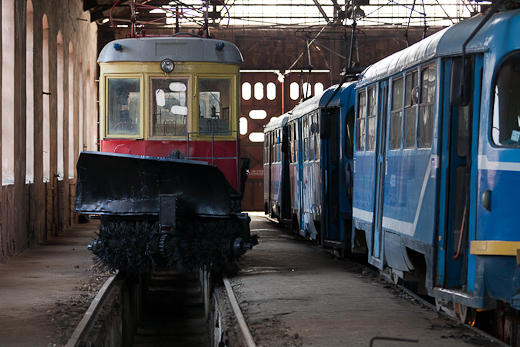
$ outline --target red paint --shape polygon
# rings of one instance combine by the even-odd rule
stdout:
[[[215,141],[213,144],[213,156],[212,153],[212,145],[211,141],[190,141],[189,146],[189,155],[187,155],[187,141],[150,141],[126,139],[106,139],[101,141],[100,151],[105,152],[127,154],[146,156],[165,157],[175,149],[177,149],[189,159],[205,161],[216,166],[221,170],[232,187],[238,191],[237,172],[237,152],[237,144],[233,141]],[[221,159],[210,159],[212,158],[225,158]]]

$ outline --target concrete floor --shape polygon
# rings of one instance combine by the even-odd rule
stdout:
[[[44,244],[40,244],[0,264],[0,347],[29,346],[61,346],[67,339],[67,335],[71,333],[97,291],[90,287],[83,289],[84,283],[89,283],[92,272],[92,253],[86,249],[86,245],[90,243],[97,228],[97,223],[92,222],[80,225],[58,237],[53,238]],[[64,311],[65,305],[72,305],[74,309],[74,315]],[[57,326],[61,325],[68,328],[61,329]]]
[[[377,274],[347,260],[337,259],[313,244],[299,239],[289,230],[280,228],[257,213],[252,219],[251,232],[260,234],[260,243],[240,260],[241,273],[231,281],[253,336],[258,346],[369,346],[370,338],[378,336],[417,339],[419,343],[411,343],[384,341],[374,341],[373,346],[404,346],[411,345],[448,347],[455,346],[496,346],[500,345],[481,337],[472,330],[431,310],[379,278]]]

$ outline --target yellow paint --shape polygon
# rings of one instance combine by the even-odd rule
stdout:
[[[184,77],[189,79],[189,91],[192,96],[188,106],[188,131],[197,132],[199,117],[198,89],[197,82],[198,78],[231,78],[231,109],[230,116],[231,130],[236,132],[229,136],[219,136],[215,138],[221,141],[235,141],[237,136],[240,107],[239,92],[240,79],[239,70],[239,65],[216,63],[188,62],[176,62],[174,71],[165,74],[160,68],[160,62],[112,62],[110,63],[100,63],[100,78],[99,82],[100,102],[100,133],[103,138],[129,138],[149,140],[165,140],[186,139],[186,136],[166,137],[150,137],[150,77]],[[107,84],[108,78],[139,78],[141,82],[140,105],[141,120],[140,125],[140,134],[131,136],[107,136],[106,124],[107,120],[108,102]],[[190,140],[212,141],[211,135],[204,136],[195,134],[190,136]]]
[[[520,242],[506,241],[471,241],[470,253],[474,255],[488,255],[511,256],[517,256],[517,252],[520,248]]]

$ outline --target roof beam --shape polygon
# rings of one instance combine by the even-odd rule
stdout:
[[[327,24],[331,24],[331,23],[328,17],[323,9],[319,3],[318,0],[313,0],[315,4],[318,8],[320,12],[324,18],[326,20]]]

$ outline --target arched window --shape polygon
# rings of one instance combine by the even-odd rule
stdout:
[[[63,137],[64,129],[63,125],[64,119],[64,85],[63,80],[64,76],[63,47],[63,39],[60,31],[57,36],[57,171],[58,179],[62,180],[64,176],[64,164],[63,160],[64,152],[63,153],[64,148]]]
[[[289,93],[290,97],[292,100],[296,100],[299,98],[299,94],[300,90],[299,85],[297,82],[292,82],[290,85],[290,89]]]
[[[276,84],[272,82],[269,82],[266,87],[266,95],[269,100],[274,100],[276,97]]]
[[[252,92],[251,85],[249,82],[244,82],[242,85],[242,98],[245,100],[250,100],[252,95],[251,96]]]
[[[303,96],[306,98],[308,98],[312,96],[312,89],[310,84],[304,81],[302,89],[303,91]]]
[[[241,117],[239,120],[239,127],[240,135],[243,135],[247,134],[248,130],[248,121],[246,117]]]
[[[314,95],[318,95],[322,93],[324,89],[324,85],[320,82],[317,82],[314,86]]]
[[[50,76],[49,67],[49,27],[47,17],[45,14],[42,21],[43,40],[42,63],[43,80],[42,88],[44,94],[43,97],[43,166],[43,178],[44,182],[48,182],[50,179],[50,85],[49,80]]]
[[[2,111],[2,185],[14,183],[14,111],[14,64],[15,58],[14,53],[15,41],[14,0],[3,0],[2,5],[2,93],[1,103]]]
[[[252,119],[265,119],[267,116],[267,112],[264,110],[251,110],[249,113],[249,117]]]
[[[254,95],[255,99],[259,100],[263,99],[264,95],[264,87],[262,83],[261,82],[257,82],[254,86]]]
[[[73,179],[75,176],[75,164],[76,160],[75,156],[74,143],[75,136],[74,135],[74,130],[76,125],[74,121],[74,104],[75,100],[74,95],[74,77],[73,54],[73,47],[71,42],[69,42],[69,46],[68,53],[69,56],[68,61],[68,91],[69,95],[68,102],[68,120],[69,118],[68,127],[68,175],[69,179]]]
[[[33,49],[34,40],[33,29],[33,9],[32,0],[27,0],[26,27],[26,175],[25,179],[26,183],[34,182],[34,94]]]

